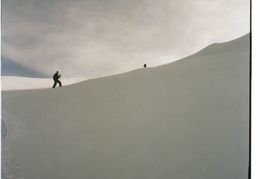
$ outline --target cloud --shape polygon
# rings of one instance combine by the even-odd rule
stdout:
[[[151,66],[162,64],[189,55],[214,42],[230,40],[243,35],[249,32],[249,19],[250,13],[248,0],[200,0],[196,1],[186,0],[130,0],[47,0],[43,1],[39,0],[2,0],[2,51],[3,55],[44,72],[49,71],[52,73],[58,69],[68,76],[85,76],[92,77],[113,74],[141,67],[143,63],[147,63]]]

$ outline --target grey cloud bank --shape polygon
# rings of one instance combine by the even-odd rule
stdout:
[[[207,0],[192,1],[188,0],[161,0],[137,0],[130,1],[114,0],[101,0],[97,1],[91,0],[64,0],[43,1],[37,0],[2,0],[2,55],[47,74],[51,74],[58,69],[66,76],[71,77],[75,76],[94,77],[103,76],[139,68],[146,62],[149,66],[155,66],[179,59],[195,52],[212,43],[232,40],[249,32],[250,0],[223,0],[219,1]]]

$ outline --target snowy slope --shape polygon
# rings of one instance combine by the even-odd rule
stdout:
[[[249,143],[249,34],[236,40],[225,43],[211,45],[196,54],[173,63],[155,68],[140,69],[124,74],[86,81],[61,88],[32,90],[6,91],[2,93],[2,113],[6,126],[6,132],[2,146],[2,166],[2,178],[7,178],[68,179],[74,178],[79,179],[162,179],[177,178],[200,179],[204,178],[217,179],[242,179],[247,178],[248,169]]]
[[[52,78],[33,78],[14,76],[2,76],[1,79],[1,87],[2,91],[13,90],[35,89],[50,88],[48,89],[52,88],[53,84],[54,83]],[[60,81],[61,81],[63,86],[65,86],[87,80],[84,78],[61,78]]]

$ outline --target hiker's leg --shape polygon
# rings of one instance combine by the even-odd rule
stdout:
[[[57,81],[55,81],[53,87],[54,89],[57,83]]]
[[[62,85],[61,81],[58,80],[59,86],[60,87],[62,87]]]

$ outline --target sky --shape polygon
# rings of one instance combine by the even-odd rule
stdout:
[[[149,68],[175,61],[192,54],[211,44],[233,40],[250,32],[250,0],[244,0],[131,0],[21,0],[2,0],[2,56],[6,57],[51,76],[58,70],[64,77],[79,77],[92,78],[110,75],[129,71],[140,68],[146,63]]]

